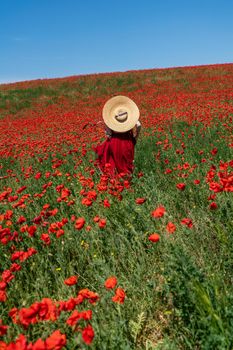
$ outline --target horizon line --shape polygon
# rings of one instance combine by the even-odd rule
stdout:
[[[55,77],[41,77],[29,79],[28,78],[20,80],[3,79],[2,82],[0,79],[0,86],[7,85],[11,85],[21,83],[31,82],[41,80],[59,80],[72,78],[77,77],[81,77],[95,75],[100,75],[126,73],[140,71],[160,70],[165,69],[189,68],[200,67],[210,66],[223,65],[228,65],[233,64],[233,62],[226,62],[222,63],[196,64],[180,66],[155,67],[151,68],[131,69],[124,70],[118,71],[93,72],[89,73],[75,74],[65,76]]]

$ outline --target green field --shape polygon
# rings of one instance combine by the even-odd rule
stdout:
[[[0,137],[1,155],[0,178],[0,275],[0,349],[20,350],[68,349],[129,350],[171,350],[180,349],[233,350],[233,155],[232,123],[233,115],[233,64],[140,71],[36,81],[0,86]],[[100,122],[103,105],[108,98],[119,93],[134,99],[141,112],[142,131],[135,148],[135,167],[131,186],[127,181],[106,179],[94,165],[95,157],[93,146],[104,140],[104,130]],[[105,287],[105,281],[112,276],[117,277],[117,284],[112,290]],[[67,319],[87,310],[93,311],[90,317],[79,315],[70,325]],[[118,287],[123,289],[126,298],[112,300]],[[71,276],[77,276],[77,283],[69,286],[63,282]],[[149,239],[155,232],[159,240],[155,243]],[[82,227],[78,226],[79,218],[84,218]],[[49,338],[56,330],[60,332]]]

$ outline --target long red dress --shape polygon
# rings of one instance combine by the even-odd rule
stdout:
[[[112,131],[112,137],[108,138],[101,144],[94,149],[98,156],[97,162],[102,172],[107,173],[113,176],[116,175],[129,175],[133,173],[134,150],[136,140],[133,136],[132,130],[122,133],[116,133]]]

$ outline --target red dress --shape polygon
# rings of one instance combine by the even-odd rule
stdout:
[[[98,157],[97,161],[101,171],[106,172],[113,176],[118,174],[125,175],[129,175],[133,173],[134,150],[136,140],[133,136],[132,130],[122,133],[118,133],[112,132],[112,136],[104,141],[103,143],[99,145],[95,148],[95,152],[97,153]]]

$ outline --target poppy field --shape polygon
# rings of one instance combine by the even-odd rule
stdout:
[[[233,349],[233,126],[233,64],[216,65],[133,71],[39,80],[0,85],[0,350],[121,349],[171,350],[180,349]],[[105,139],[102,111],[105,102],[114,95],[124,95],[133,99],[139,107],[142,129],[135,148],[134,174],[131,179],[110,177],[100,173],[93,148]]]

